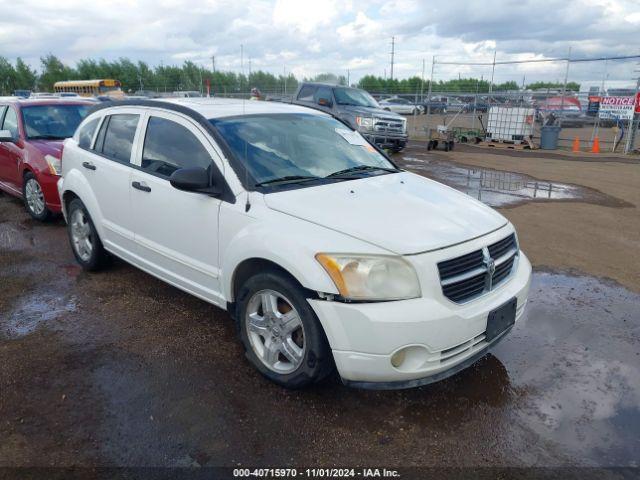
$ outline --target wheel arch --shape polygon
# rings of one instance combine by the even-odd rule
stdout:
[[[103,239],[102,214],[99,204],[87,180],[80,174],[72,170],[64,177],[61,196],[61,201],[64,212],[68,212],[67,208],[70,202],[75,198],[80,199],[84,205],[92,219],[99,236]]]
[[[243,260],[236,265],[230,277],[229,284],[229,289],[227,298],[228,310],[233,316],[235,309],[235,305],[239,291],[243,284],[250,278],[258,273],[264,272],[269,270],[279,272],[294,282],[308,294],[310,298],[318,298],[318,292],[304,286],[302,282],[288,269],[284,267],[277,262],[263,257],[251,257]]]

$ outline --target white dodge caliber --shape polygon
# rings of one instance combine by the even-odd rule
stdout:
[[[185,291],[229,311],[237,323],[239,336],[250,362],[267,378],[289,388],[301,387],[320,380],[335,368],[346,385],[387,389],[419,386],[450,376],[478,360],[513,327],[525,310],[532,266],[520,250],[514,227],[500,214],[481,203],[442,184],[402,170],[355,131],[323,112],[281,103],[204,99],[182,99],[173,101],[133,101],[96,107],[64,147],[59,188],[72,249],[79,263],[88,271],[104,267],[112,254]]]

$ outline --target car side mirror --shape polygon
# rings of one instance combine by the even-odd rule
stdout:
[[[328,108],[332,107],[332,103],[329,99],[323,98],[319,98],[317,102],[320,106],[328,107]]]
[[[0,130],[0,142],[15,142],[16,140],[13,135],[11,131],[7,130]]]
[[[169,179],[170,182],[173,187],[180,190],[209,194],[213,196],[219,194],[219,190],[212,184],[208,170],[200,167],[196,167],[192,168],[182,168],[173,172]]]

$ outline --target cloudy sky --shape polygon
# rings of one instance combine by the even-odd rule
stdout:
[[[421,74],[422,60],[426,60],[426,77],[430,75],[432,56],[438,61],[491,61],[495,49],[498,60],[565,57],[571,47],[571,56],[578,58],[640,54],[640,0],[330,0],[109,0],[0,0],[0,55],[12,60],[19,56],[38,68],[40,55],[51,52],[69,64],[86,57],[114,59],[122,56],[151,63],[177,64],[187,60],[209,66],[214,55],[217,69],[240,70],[240,44],[244,47],[246,72],[250,57],[252,70],[261,69],[277,73],[284,69],[300,77],[328,71],[346,75],[348,69],[353,82],[364,74],[389,75],[391,36],[395,37],[396,61],[393,76],[402,77]],[[566,67],[561,63],[496,66],[495,81],[561,80]],[[463,75],[489,78],[492,67],[436,64],[434,75],[437,80]],[[630,86],[638,75],[639,63],[629,62],[610,62],[606,69],[609,82]],[[605,74],[604,63],[571,65],[570,80],[598,83]]]

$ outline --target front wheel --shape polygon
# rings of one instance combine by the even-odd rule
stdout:
[[[39,221],[46,221],[52,216],[51,212],[47,209],[43,191],[37,179],[33,173],[29,172],[25,174],[23,182],[23,197],[25,208],[31,217]]]
[[[108,263],[109,258],[109,254],[105,251],[91,218],[86,208],[80,199],[76,198],[70,202],[68,209],[68,235],[74,255],[82,268],[88,271],[95,271],[100,269]]]
[[[281,272],[274,270],[254,275],[242,286],[238,296],[237,316],[240,338],[245,349],[247,358],[263,375],[272,381],[287,388],[300,388],[319,381],[326,377],[332,370],[331,352],[319,321],[307,300],[305,292],[297,283]]]

